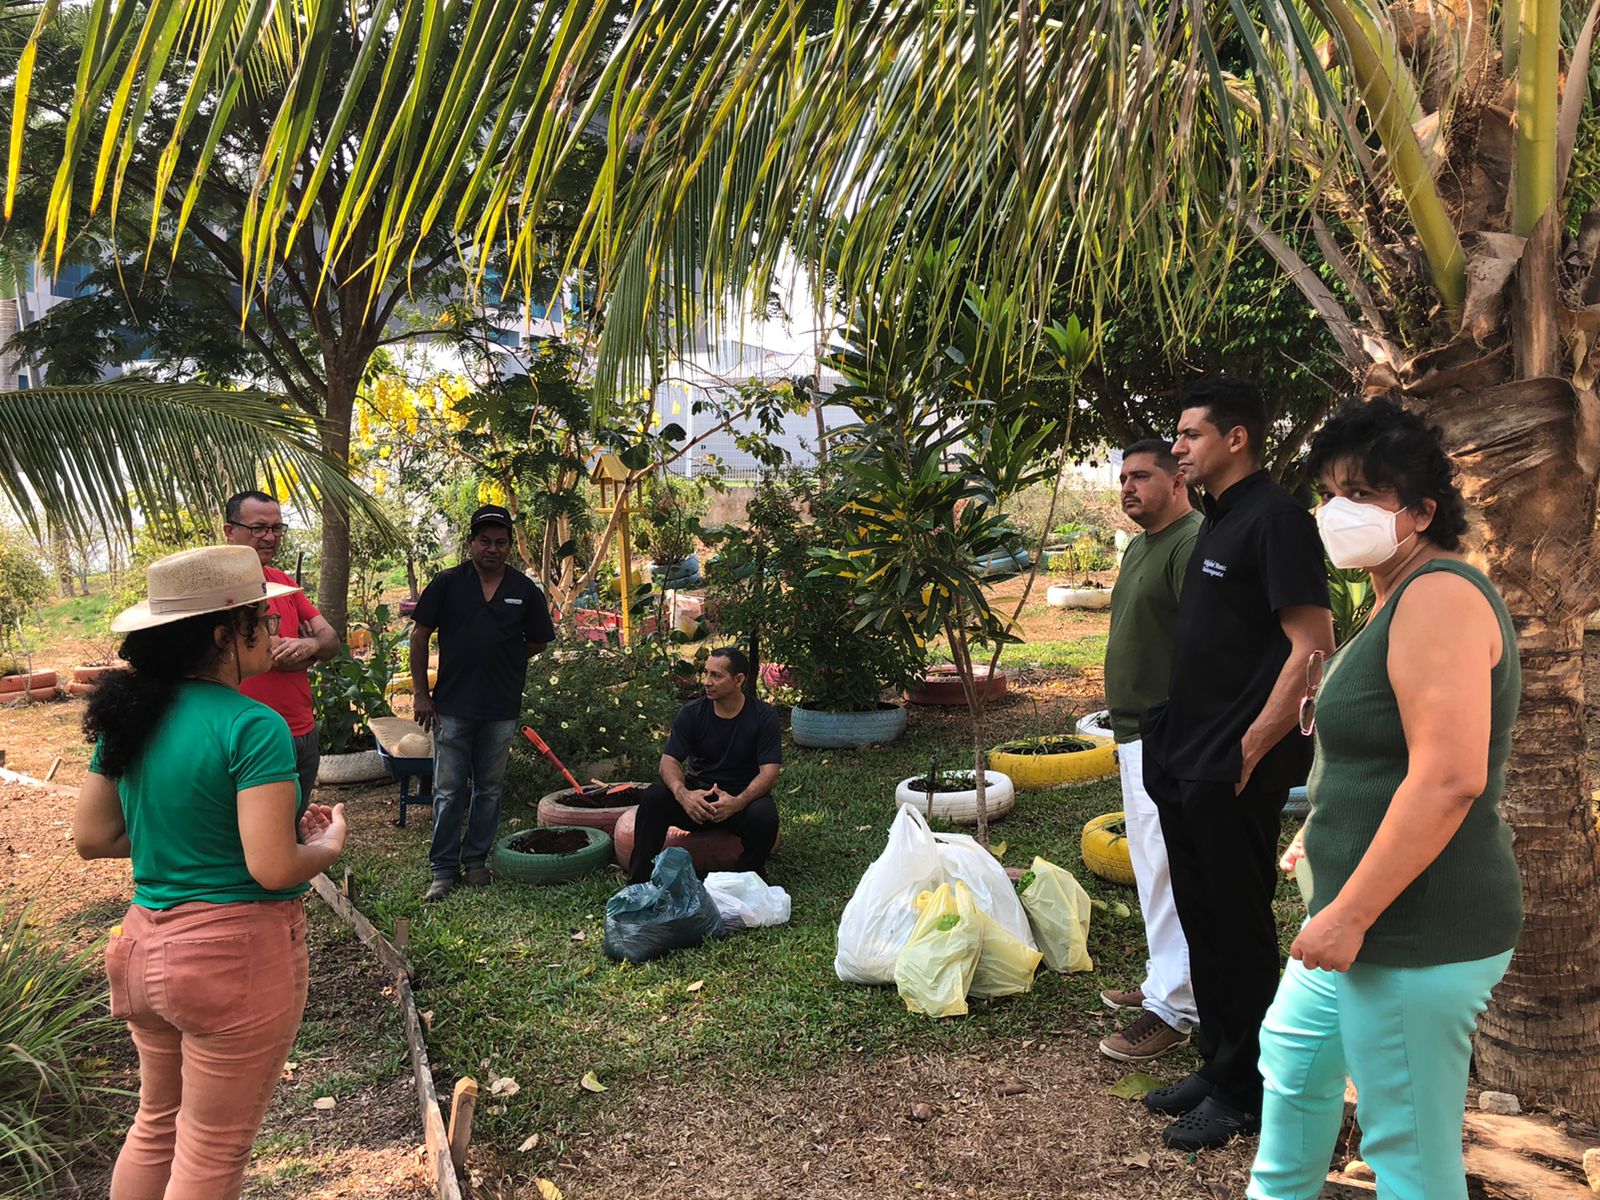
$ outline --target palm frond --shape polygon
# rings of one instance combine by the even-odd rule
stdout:
[[[147,514],[189,511],[220,512],[225,498],[238,491],[270,484],[287,492],[286,498],[302,504],[319,497],[344,503],[388,531],[391,527],[381,510],[347,475],[344,466],[322,451],[312,419],[262,392],[226,391],[200,385],[123,381],[0,393],[0,492],[37,534],[47,516],[82,530],[92,525],[132,528],[135,507]]]

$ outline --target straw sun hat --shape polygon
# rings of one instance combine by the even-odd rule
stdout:
[[[147,570],[148,599],[121,612],[111,621],[112,632],[125,633],[157,626],[197,615],[251,605],[279,596],[300,591],[297,586],[266,582],[256,550],[249,546],[221,545],[182,551],[157,560]]]

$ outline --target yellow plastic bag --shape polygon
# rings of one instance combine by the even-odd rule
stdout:
[[[915,901],[920,913],[909,939],[896,959],[894,977],[900,996],[909,1010],[935,1017],[964,1015],[968,1012],[967,997],[983,945],[978,911],[966,886],[958,881],[954,885],[942,884],[934,891],[920,893]]]
[[[1093,970],[1093,962],[1086,948],[1092,908],[1091,899],[1071,873],[1039,857],[1035,857],[1029,871],[1024,874],[1020,896],[1045,964],[1051,970],[1068,974]]]
[[[969,992],[970,997],[993,998],[1024,993],[1031,990],[1035,974],[1043,955],[1020,940],[998,921],[982,910],[978,910],[977,919],[981,934],[980,954]]]

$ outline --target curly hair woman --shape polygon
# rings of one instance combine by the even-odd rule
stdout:
[[[111,629],[127,635],[120,652],[132,669],[109,676],[92,695],[84,725],[96,748],[76,809],[75,844],[82,858],[131,857],[135,887],[133,902],[105,954],[113,1015],[126,1020],[140,1059],[140,1108],[114,1167],[111,1200],[225,1200],[239,1196],[253,1142],[299,1026],[308,990],[303,894],[308,881],[339,858],[346,834],[343,807],[310,806],[296,829],[298,788],[293,744],[283,717],[237,691],[241,680],[270,669],[273,625],[266,600],[297,589],[265,582],[256,553],[248,547],[221,546],[183,552],[157,561],[148,571],[149,600],[118,614]]]
[[[1367,625],[1325,662],[1311,663],[1300,728],[1316,740],[1302,850],[1310,877],[1309,913],[1262,1029],[1260,1060],[1266,1091],[1261,1140],[1247,1194],[1256,1200],[1306,1200],[1319,1195],[1341,1125],[1345,1075],[1355,1080],[1363,1157],[1376,1172],[1379,1195],[1392,1200],[1466,1200],[1461,1128],[1475,1022],[1508,966],[1522,923],[1520,879],[1508,829],[1498,812],[1521,687],[1516,632],[1497,590],[1458,550],[1468,521],[1437,431],[1395,402],[1378,400],[1345,408],[1311,443],[1310,466],[1324,500],[1316,515],[1325,548],[1335,566],[1368,570],[1376,599]],[[1301,848],[1292,846],[1284,865],[1291,869]]]

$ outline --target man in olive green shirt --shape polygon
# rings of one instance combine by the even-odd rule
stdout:
[[[1117,743],[1129,847],[1150,951],[1144,981],[1135,989],[1102,991],[1102,1000],[1113,1009],[1142,1010],[1127,1028],[1100,1041],[1100,1052],[1118,1061],[1145,1062],[1187,1042],[1197,1018],[1190,977],[1188,948],[1173,899],[1167,857],[1158,813],[1144,786],[1140,718],[1145,710],[1167,698],[1179,597],[1187,564],[1202,521],[1193,508],[1169,442],[1151,438],[1126,447],[1120,473],[1123,510],[1143,531],[1127,546],[1113,592],[1105,671],[1111,725]]]

